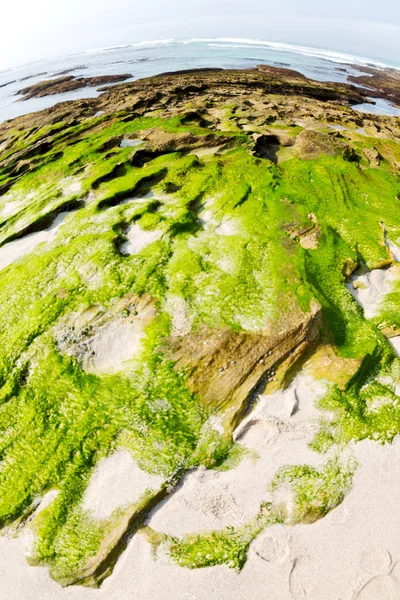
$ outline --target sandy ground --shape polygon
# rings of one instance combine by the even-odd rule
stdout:
[[[164,309],[172,317],[172,329],[171,333],[172,337],[177,337],[186,335],[191,332],[193,318],[190,316],[189,307],[185,300],[181,296],[172,294],[167,294]]]
[[[82,189],[82,181],[79,179],[75,179],[71,177],[72,178],[67,178],[63,180],[60,182],[60,186],[63,192],[63,195],[66,196],[78,194]]]
[[[400,493],[396,487],[400,472],[400,435],[391,444],[383,446],[368,439],[353,445],[347,450],[359,461],[352,488],[341,505],[313,525],[276,525],[265,530],[251,545],[247,563],[240,574],[224,566],[190,570],[176,566],[160,547],[155,557],[148,542],[139,534],[134,536],[111,577],[106,580],[99,591],[75,587],[63,589],[50,579],[45,569],[29,567],[23,558],[27,541],[22,534],[17,539],[0,538],[0,597],[9,600],[309,600],[400,600]],[[272,498],[267,485],[281,465],[305,463],[316,466],[326,461],[325,457],[311,451],[308,445],[317,430],[321,414],[316,405],[327,389],[327,384],[314,380],[306,364],[286,390],[260,396],[254,408],[235,431],[235,440],[249,451],[237,467],[229,471],[193,470],[186,475],[176,490],[150,514],[147,523],[157,531],[175,535],[219,529],[227,525],[240,526],[257,513],[261,502]],[[100,518],[106,518],[117,508],[133,502],[148,488],[157,487],[161,481],[140,471],[126,450],[120,450],[99,463],[84,498],[84,507]],[[172,306],[179,316],[179,311],[172,301]],[[400,385],[395,391],[400,395]]]
[[[115,320],[104,325],[88,343],[84,351],[81,362],[84,369],[89,372],[100,373],[112,373],[120,371],[124,366],[125,361],[132,359],[140,351],[144,328],[142,321]]]
[[[138,467],[128,451],[121,449],[100,461],[91,478],[83,499],[83,509],[91,512],[93,517],[100,519],[105,519],[111,516],[114,510],[128,506],[137,502],[147,490],[156,491],[164,481],[162,477],[151,475],[143,471]]]
[[[398,355],[400,356],[400,336],[396,336],[390,339],[389,340],[389,341]]]
[[[397,264],[387,269],[376,269],[362,275],[355,275],[351,277],[351,281],[345,284],[347,288],[363,309],[366,318],[373,318],[379,311],[379,306],[385,296],[391,292],[393,281],[398,280],[400,276],[400,268]]]
[[[143,140],[137,139],[133,139],[125,138],[121,141],[120,146],[120,148],[132,147],[136,147],[144,143]]]
[[[242,572],[238,574],[224,566],[198,570],[183,569],[173,564],[162,554],[155,559],[147,542],[139,534],[133,538],[111,577],[105,582],[99,591],[75,587],[63,589],[50,579],[45,569],[28,566],[23,555],[23,540],[0,538],[0,597],[9,600],[269,600],[391,600],[400,598],[400,545],[398,535],[400,528],[400,494],[393,489],[400,472],[400,439],[396,438],[392,446],[382,446],[366,439],[353,448],[359,464],[352,489],[342,504],[323,519],[311,525],[275,526],[268,529],[252,543],[249,558]]]
[[[148,245],[155,241],[159,240],[163,234],[163,232],[159,230],[144,230],[137,224],[131,225],[127,234],[127,241],[122,244],[120,248],[122,254],[131,255],[136,254]]]
[[[387,245],[390,250],[391,251],[394,258],[397,262],[400,262],[400,247],[394,243],[389,240],[387,240]]]
[[[23,556],[24,540],[0,538],[0,597],[9,600],[270,600],[391,600],[400,598],[400,544],[398,538],[400,523],[400,495],[393,487],[400,473],[400,437],[392,445],[382,446],[368,439],[350,448],[359,463],[352,488],[342,504],[323,519],[311,525],[275,526],[265,530],[252,544],[247,562],[240,575],[224,566],[195,570],[181,568],[172,563],[161,548],[154,558],[151,548],[141,535],[134,536],[112,575],[98,591],[76,587],[63,589],[50,580],[45,569],[28,567]],[[227,524],[239,524],[257,511],[260,501],[268,497],[267,483],[280,464],[306,462],[317,464],[322,459],[307,448],[307,442],[312,435],[318,414],[315,403],[324,392],[325,386],[313,380],[308,372],[302,371],[288,389],[269,396],[261,396],[255,409],[236,430],[237,441],[259,455],[259,460],[249,457],[233,470],[225,472],[194,471],[188,474],[179,488],[150,516],[149,523],[157,530],[175,534],[212,529]],[[94,513],[102,517],[124,502],[137,496],[140,481],[143,488],[150,485],[146,476],[138,478],[137,468],[126,451],[120,451],[100,463],[87,492],[85,503]],[[121,478],[127,483],[122,488]]]
[[[19,239],[9,242],[0,248],[0,269],[4,268],[18,259],[28,254],[41,242],[49,242],[56,236],[61,225],[66,216],[70,214],[70,212],[61,212],[55,219],[51,226],[47,229],[27,235]]]
[[[308,444],[317,430],[320,413],[315,407],[315,402],[325,394],[325,386],[315,381],[307,374],[300,373],[286,391],[260,397],[257,407],[242,423],[235,433],[235,440],[249,451],[238,467],[228,471],[207,470],[203,469],[194,471],[187,475],[174,495],[160,504],[149,519],[148,524],[155,530],[172,535],[181,535],[195,531],[220,529],[226,526],[243,524],[257,514],[261,502],[272,499],[268,486],[278,468],[283,465],[304,463],[316,465],[325,459],[308,449]]]
[[[125,368],[129,368],[129,362],[136,357],[142,348],[142,341],[146,327],[156,314],[154,303],[143,301],[137,306],[139,313],[134,315],[128,314],[124,315],[123,307],[128,305],[123,305],[119,314],[115,315],[104,313],[100,307],[93,307],[81,315],[75,313],[70,316],[69,326],[63,322],[55,333],[60,352],[71,356],[75,356],[85,371],[98,374],[105,373],[115,373]],[[75,333],[71,338],[70,329],[72,325]],[[91,323],[89,331],[87,326]]]

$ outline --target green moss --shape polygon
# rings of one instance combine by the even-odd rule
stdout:
[[[247,560],[247,555],[250,544],[262,530],[271,525],[280,522],[280,516],[272,512],[270,504],[264,504],[256,518],[248,523],[238,528],[228,527],[222,530],[203,534],[189,534],[181,539],[174,537],[168,537],[166,541],[170,555],[180,566],[191,568],[201,568],[224,564],[239,571],[243,568]]]
[[[13,131],[14,146],[1,157],[11,159],[50,135],[52,148],[36,157],[34,167],[13,183],[11,190],[0,199],[2,244],[78,199],[87,202],[67,217],[56,237],[0,271],[0,522],[9,523],[28,512],[34,500],[56,486],[61,493],[41,517],[37,545],[38,560],[52,564],[59,578],[95,553],[104,532],[81,513],[80,502],[94,465],[117,446],[129,447],[141,468],[171,478],[198,464],[221,469],[232,468],[241,459],[241,449],[216,432],[204,431],[209,415],[187,387],[187,373],[177,371],[162,351],[170,334],[171,320],[164,310],[170,296],[182,297],[194,328],[203,326],[249,332],[286,325],[292,315],[308,311],[315,300],[321,305],[325,327],[340,356],[365,360],[345,390],[335,387],[322,404],[336,414],[334,421],[322,427],[313,447],[325,452],[332,444],[367,437],[389,442],[400,430],[400,411],[393,387],[382,383],[378,377],[389,372],[399,380],[394,354],[375,322],[366,321],[360,308],[345,287],[345,274],[362,261],[371,269],[389,261],[382,222],[389,232],[398,232],[399,175],[388,169],[367,169],[336,155],[308,161],[294,158],[279,165],[252,156],[243,132],[231,127],[235,145],[229,152],[202,160],[194,155],[165,154],[136,167],[131,163],[132,148],[100,149],[114,136],[140,136],[141,131],[156,127],[171,133],[187,131],[199,136],[212,131],[184,121],[186,116],[163,119],[158,115],[123,122],[120,114],[111,119],[99,117],[68,128],[63,123],[24,133]],[[111,375],[96,375],[85,372],[75,358],[61,354],[54,333],[69,315],[99,305],[106,310],[127,293],[150,294],[157,302],[158,316],[147,329],[143,351],[125,371]],[[193,566],[224,563],[240,568],[251,540],[261,525],[257,522],[248,529],[224,531],[171,543],[178,563]],[[324,472],[303,469],[281,473],[273,485],[293,484],[299,496],[300,514],[310,504],[323,514],[340,499],[349,480],[349,471],[337,471],[333,463]],[[123,256],[118,248],[131,224],[164,232],[162,238],[135,255]],[[399,292],[397,284],[382,313],[384,319],[399,326]],[[299,242],[313,220],[320,233],[317,248],[305,250]],[[381,151],[397,157],[398,145],[382,146]],[[81,190],[68,192],[68,182],[80,180]],[[14,181],[6,171],[0,182]],[[233,106],[224,111],[228,123]],[[386,399],[374,407],[376,397]],[[13,213],[3,213],[13,203]],[[143,197],[150,189],[155,197]]]
[[[293,506],[291,515],[288,515],[291,523],[304,522],[312,522],[324,516],[331,510],[340,504],[351,485],[352,479],[357,463],[351,458],[345,463],[336,457],[331,459],[320,469],[316,469],[308,465],[300,465],[284,467],[278,470],[270,486],[272,491],[276,493],[282,490],[288,495],[292,495]]]

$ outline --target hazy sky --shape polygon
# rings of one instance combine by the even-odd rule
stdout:
[[[200,37],[248,37],[306,45],[348,52],[400,65],[400,0],[335,0],[327,3],[322,0],[195,0],[1,0],[0,69],[46,57],[116,44],[167,38]]]

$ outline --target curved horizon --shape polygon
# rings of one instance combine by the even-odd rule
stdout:
[[[257,38],[213,37],[199,38],[194,37],[190,38],[174,38],[146,40],[123,44],[93,47],[77,52],[69,52],[56,54],[29,62],[22,63],[0,70],[0,75],[33,65],[45,63],[75,56],[81,56],[127,48],[144,48],[169,45],[207,43],[210,47],[233,48],[269,48],[283,52],[303,55],[333,62],[363,66],[372,65],[378,67],[400,70],[400,64],[395,64],[388,62],[383,62],[373,57],[369,57],[351,53],[343,52],[329,48],[291,43],[282,41],[276,41]]]

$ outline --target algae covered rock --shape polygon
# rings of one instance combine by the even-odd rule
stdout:
[[[315,82],[283,69],[261,68],[252,70],[183,72],[118,85],[96,98],[62,104],[0,125],[0,523],[5,530],[31,530],[34,540],[29,561],[48,567],[52,576],[66,586],[75,583],[97,586],[109,575],[132,535],[146,526],[153,510],[191,473],[233,468],[247,451],[236,431],[260,398],[287,388],[307,360],[317,355],[319,373],[331,386],[322,401],[331,418],[314,428],[313,448],[321,453],[365,437],[389,442],[400,430],[400,416],[397,399],[398,360],[388,339],[399,325],[399,279],[397,275],[371,318],[356,301],[363,293],[345,287],[357,267],[369,271],[393,265],[400,240],[399,199],[400,126],[394,118],[358,114],[350,107],[364,98],[354,86]],[[248,521],[205,534],[194,532],[181,539],[144,528],[154,544],[166,543],[178,563],[192,567],[223,563],[241,569],[253,538],[272,523],[290,522],[280,502],[264,501]],[[275,489],[287,484],[298,497],[296,521],[315,521],[341,502],[350,486],[353,466],[328,460],[325,470],[305,465],[280,471],[274,481]],[[122,504],[108,502],[111,513],[88,501],[95,493],[106,494],[107,481],[98,474],[109,463],[126,483]],[[275,425],[264,419],[260,431],[283,428],[277,416]],[[295,390],[288,413],[295,415],[298,409]],[[330,124],[345,124],[339,133]]]

